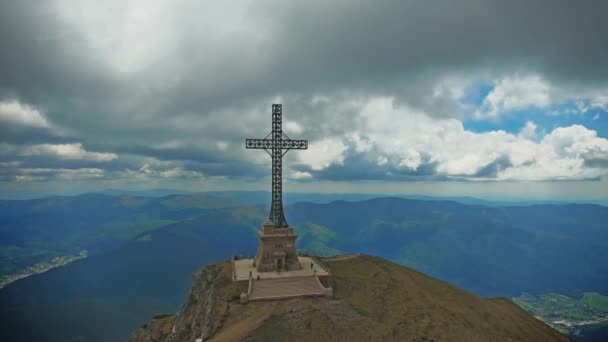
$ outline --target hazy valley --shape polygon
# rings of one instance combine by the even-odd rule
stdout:
[[[45,332],[50,340],[96,340],[123,339],[138,326],[156,314],[176,312],[190,286],[192,274],[206,264],[228,259],[233,254],[252,255],[256,247],[255,232],[265,217],[267,193],[216,193],[174,195],[155,197],[91,194],[72,197],[55,197],[33,200],[0,202],[0,242],[5,256],[2,260],[3,275],[11,274],[35,264],[88,250],[89,256],[43,273],[19,280],[0,290],[0,318],[5,326],[0,337],[5,340],[29,340]],[[596,205],[537,204],[525,206],[483,205],[479,203],[395,198],[344,198],[334,202],[332,197],[308,195],[289,199],[286,206],[286,216],[299,232],[298,248],[326,256],[352,252],[376,255],[415,269],[482,296],[518,297],[525,293],[536,296],[553,293],[580,299],[586,291],[608,294],[608,232],[602,223],[608,221],[608,208]],[[547,308],[544,302],[529,300],[527,310],[534,313]],[[568,316],[567,302],[554,312]]]

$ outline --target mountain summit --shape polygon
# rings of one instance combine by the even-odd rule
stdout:
[[[242,284],[231,281],[232,267],[229,262],[211,265],[194,274],[194,283],[186,302],[177,314],[156,316],[152,321],[136,330],[130,338],[131,342],[174,341],[233,341],[237,340],[254,341],[276,340],[307,341],[353,340],[472,341],[569,341],[567,337],[533,317],[507,299],[501,298],[485,299],[413,270],[376,257],[361,255],[350,255],[321,260],[333,273],[334,298],[296,298],[284,300],[250,302],[245,305],[239,304],[239,294],[243,291]]]

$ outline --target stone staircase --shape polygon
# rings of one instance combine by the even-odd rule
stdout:
[[[315,276],[306,276],[302,277],[296,277],[274,278],[255,280],[253,280],[251,292],[249,299],[250,301],[259,300],[280,299],[303,296],[322,296],[326,295],[326,290],[320,285]]]

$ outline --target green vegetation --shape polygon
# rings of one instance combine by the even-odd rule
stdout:
[[[431,245],[427,243],[415,242],[404,246],[401,250],[400,257],[397,261],[401,264],[424,272],[433,272],[433,265],[447,262],[448,256],[446,253],[441,250],[433,249]]]
[[[331,257],[339,254],[343,254],[343,252],[337,249],[333,248],[330,247],[320,242],[316,241],[317,242],[312,242],[306,245],[306,246],[305,250],[315,255],[323,257]]]
[[[263,222],[267,214],[259,209],[261,208],[254,206],[238,206],[231,209],[230,213],[236,220],[246,221]],[[255,230],[259,229],[259,226],[255,226]]]
[[[119,244],[134,238],[143,233],[155,230],[163,226],[176,222],[176,220],[158,219],[151,219],[144,215],[137,215],[129,219],[119,220],[104,224],[98,225],[88,229],[83,229],[72,234],[59,241],[48,239],[43,236],[36,236],[20,245],[0,245],[0,277],[4,285],[21,278],[25,275],[38,273],[42,270],[50,269],[65,263],[56,260],[70,260],[83,249],[91,249],[99,253],[99,248],[93,247],[100,244]],[[148,241],[152,238],[148,235],[140,237],[137,241]]]
[[[604,296],[594,292],[585,292],[582,301],[590,307],[596,310],[608,313],[608,296]]]
[[[55,257],[62,255],[56,251],[40,248],[26,246],[4,245],[0,245],[0,260],[2,261],[0,264],[0,277],[15,274],[34,264],[45,261],[49,261]]]
[[[182,210],[192,208],[204,209],[213,208],[223,208],[236,205],[236,203],[230,199],[221,197],[212,196],[201,194],[193,194],[191,195],[174,195],[160,201],[160,204],[170,209],[177,210]]]
[[[303,227],[303,233],[302,231],[303,236],[307,236],[313,239],[321,242],[326,243],[333,241],[336,237],[336,233],[330,229],[321,225],[309,222],[307,222]]]
[[[298,226],[299,240],[298,242],[301,249],[313,254],[324,257],[331,257],[344,252],[340,250],[330,246],[335,245],[336,237],[337,236],[336,232],[327,227],[311,222],[307,222]]]
[[[597,293],[588,292],[579,300],[564,295],[552,293],[544,294],[537,296],[525,293],[517,297],[513,298],[513,301],[525,310],[557,329],[565,333],[573,333],[579,326],[588,325],[608,325],[608,316],[605,305],[606,305],[608,298]]]
[[[84,250],[79,253],[75,255],[59,256],[55,256],[49,261],[41,262],[25,268],[14,273],[4,275],[0,275],[0,289],[9,284],[17,280],[36,274],[44,272],[57,267],[62,266],[79,259],[85,258],[88,256],[88,252]]]
[[[138,242],[147,242],[152,241],[152,237],[151,234],[146,234],[135,240]]]
[[[77,245],[86,245],[101,241],[125,241],[133,238],[142,233],[158,229],[160,227],[177,222],[176,220],[158,219],[151,219],[144,215],[138,215],[129,220],[121,220],[102,225],[92,231],[82,233],[73,237],[72,239],[68,240],[70,244]]]

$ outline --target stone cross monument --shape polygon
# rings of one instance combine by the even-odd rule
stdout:
[[[282,200],[282,158],[289,149],[298,149],[303,150],[308,148],[308,140],[291,140],[282,130],[282,104],[272,104],[272,131],[264,139],[246,139],[246,149],[264,149],[272,158],[272,199],[269,217],[258,233],[260,242],[255,259],[255,264],[258,271],[263,272],[302,269],[296,253],[295,242],[297,235],[293,228],[288,225],[284,216]]]

